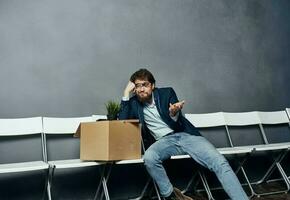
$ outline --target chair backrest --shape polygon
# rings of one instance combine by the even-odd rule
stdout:
[[[233,113],[227,112],[223,112],[227,129],[228,132],[232,141],[233,146],[245,146],[250,145],[263,144],[265,143],[263,135],[261,131],[260,125],[261,123],[258,113],[255,111],[251,112],[239,112]]]
[[[93,117],[91,116],[87,117],[65,118],[47,117],[43,117],[43,132],[46,134],[74,134],[76,131],[78,127],[81,122],[91,122],[95,121]]]
[[[269,143],[290,142],[290,141],[289,119],[286,112],[284,111],[275,111],[271,112],[257,112],[261,122],[261,127],[264,135],[265,135],[267,144],[268,143]]]
[[[81,122],[92,122],[96,119],[91,116],[87,117],[63,118],[43,117],[43,131],[45,135],[46,143],[46,153],[48,161],[54,160],[71,159],[77,159],[80,157],[79,146],[79,138],[73,137],[73,135],[76,131],[78,127]]]
[[[222,112],[215,112],[217,113],[212,113],[194,114],[185,114],[186,119],[190,121],[195,127],[200,128],[212,127],[225,126],[225,122],[224,117]]]
[[[286,112],[284,111],[274,111],[272,112],[257,112],[259,117],[262,124],[280,124],[289,123],[289,119]]]
[[[22,118],[4,119],[0,119],[0,136],[7,136],[26,135],[37,134],[42,132],[42,118],[40,117],[32,117],[30,118]]]
[[[256,125],[260,124],[260,120],[258,115],[256,111],[251,111],[253,112],[239,112],[233,113],[227,112],[223,112],[224,117],[226,125],[231,126],[247,126]]]
[[[29,118],[22,118],[4,119],[0,119],[0,164],[7,163],[22,162],[31,161],[44,160],[44,149],[42,131],[42,117],[33,117]]]
[[[185,118],[191,122],[195,127],[199,129],[200,133],[212,143],[216,147],[229,147],[230,145],[230,141],[225,128],[225,122],[224,117],[222,112],[216,112],[214,113],[193,114],[185,114]]]

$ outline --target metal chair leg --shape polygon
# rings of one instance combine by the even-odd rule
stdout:
[[[107,185],[107,183],[109,179],[111,172],[113,163],[110,163],[106,164],[105,165],[102,172],[101,177],[101,184],[102,182],[103,191],[101,192],[100,199],[103,199],[104,194],[106,199],[107,200],[109,200],[110,199],[108,190]],[[106,172],[106,169],[109,164],[108,170],[107,174]],[[99,191],[99,188],[98,189]]]
[[[194,183],[193,182],[197,175],[197,173],[195,173],[190,180],[185,188],[185,189],[182,190],[182,193],[187,193],[185,192],[189,191],[190,186]]]
[[[45,188],[47,188],[47,192],[48,198],[50,200],[52,199],[52,191],[51,193],[52,187],[52,183],[55,170],[55,166],[50,166],[48,173],[47,187]]]
[[[283,169],[280,164],[280,160],[281,162],[282,160],[287,153],[288,152],[283,152],[276,158],[275,158],[273,163],[261,180],[255,183],[251,183],[251,185],[256,184],[256,185],[266,181],[268,177],[272,174],[275,168],[277,168],[279,172],[280,173],[283,180],[284,181],[287,188],[288,189],[277,191],[269,192],[259,193],[253,190],[254,191],[253,195],[258,197],[272,195],[284,193],[287,193],[289,190],[290,184],[289,186],[289,181],[286,177],[286,175]]]
[[[51,196],[49,188],[49,177],[50,169],[49,167],[46,173],[45,182],[43,193],[42,197],[43,195],[42,199],[45,199],[45,195],[47,195],[48,199],[51,200]]]
[[[148,179],[142,191],[140,196],[135,198],[129,200],[141,200],[143,198],[148,187],[150,182],[151,182],[151,178],[148,178]]]
[[[97,188],[94,198],[94,200],[97,200],[100,192],[101,187],[103,187],[103,192],[102,190],[101,197],[100,196],[101,200],[103,197],[103,193],[105,189],[107,191],[107,195],[108,193],[107,184],[106,186],[107,179],[105,178],[104,180],[106,167],[108,165],[103,165],[100,169],[100,181]],[[107,198],[110,196],[108,194]]]
[[[157,195],[158,200],[161,200],[160,193],[159,195],[159,191],[155,182],[153,181],[154,188]]]
[[[205,190],[206,190],[207,195],[209,200],[215,200],[212,194],[209,186],[205,176],[203,172],[199,171],[198,173],[199,175]]]

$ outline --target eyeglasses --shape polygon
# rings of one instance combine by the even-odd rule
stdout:
[[[141,89],[143,87],[147,88],[152,84],[149,82],[142,82],[144,83],[139,83],[135,84],[135,88],[137,89]]]

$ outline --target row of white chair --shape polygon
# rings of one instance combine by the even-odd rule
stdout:
[[[0,167],[0,174],[27,172],[32,171],[45,170],[47,174],[47,178],[45,186],[45,190],[47,187],[48,198],[52,200],[51,193],[51,188],[52,180],[55,169],[63,169],[84,167],[97,166],[101,166],[105,163],[90,161],[83,161],[79,159],[79,143],[78,139],[72,137],[81,122],[92,122],[101,119],[106,119],[106,116],[100,115],[92,115],[94,116],[75,118],[63,118],[41,117],[6,119],[0,119],[0,138],[13,138],[10,140],[22,140],[27,144],[26,140],[34,138],[34,144],[27,146],[17,142],[14,146],[9,145],[8,147],[4,142],[0,147],[1,152]],[[66,134],[70,144],[55,144],[46,137],[65,137]],[[35,155],[21,155],[19,152],[25,153],[25,151]],[[29,161],[21,157],[23,156],[30,157]],[[104,185],[105,194],[107,194],[106,185]],[[61,152],[64,150],[68,150],[65,152]]]
[[[234,155],[247,153],[251,156],[256,154],[259,152],[267,152],[266,156],[272,155],[273,153],[278,151],[277,155],[273,157],[273,162],[264,175],[259,181],[253,182],[249,179],[246,171],[243,166],[248,157],[246,157],[238,168],[244,176],[248,186],[249,186],[250,192],[249,196],[255,196],[268,195],[283,192],[288,192],[290,188],[289,174],[288,178],[281,164],[281,162],[288,152],[290,148],[289,115],[290,111],[288,107],[286,111],[266,112],[259,112],[229,113],[223,112],[203,114],[186,114],[186,118],[199,129],[218,127],[223,127],[225,131],[228,145],[217,148],[222,154],[226,155],[230,154]],[[281,191],[259,193],[254,190],[254,185],[266,181],[273,172],[275,168],[279,171],[286,185],[286,189]],[[265,131],[266,126],[282,126],[286,124],[286,129],[282,132],[279,130],[272,133],[281,135],[270,136],[270,132]],[[255,137],[254,131],[244,130],[240,129],[238,133],[239,137],[234,135],[236,127],[252,129],[256,127],[258,131]],[[206,183],[207,192],[210,199],[214,199],[210,191],[208,184]],[[283,138],[278,142],[277,138]],[[273,138],[276,138],[274,142]]]
[[[264,112],[259,112],[255,111],[253,112],[233,113],[223,112],[200,114],[185,114],[185,117],[204,134],[204,129],[211,129],[216,127],[224,129],[226,137],[219,135],[214,132],[210,131],[210,135],[205,135],[203,136],[211,138],[211,142],[215,143],[217,139],[215,138],[224,138],[223,141],[216,145],[219,152],[227,157],[233,155],[238,157],[239,164],[237,167],[236,173],[241,172],[245,180],[250,192],[249,197],[288,192],[290,188],[290,181],[280,163],[289,151],[290,146],[289,118],[286,112],[290,113],[290,109],[286,109],[286,111]],[[278,155],[274,156],[271,164],[262,178],[258,181],[250,181],[247,171],[244,166],[250,156],[254,156],[260,152],[264,152],[268,156],[273,153]],[[259,193],[254,189],[254,185],[264,182],[268,179],[276,167],[278,170],[286,186],[286,190],[279,191]],[[268,132],[264,131],[267,125],[273,125],[275,126],[286,125],[286,132],[276,136],[276,138],[281,138],[281,141],[272,141],[269,136]],[[207,181],[207,178],[201,170],[198,173],[209,199],[214,199],[209,185]],[[232,130],[238,127],[243,127],[241,128],[250,127],[251,130],[253,127],[257,128],[256,134],[248,131],[249,130],[240,130],[239,134],[243,138],[237,138]],[[141,158],[137,160],[125,160],[114,163],[115,164],[139,164],[144,162]],[[172,156],[170,160],[183,159],[187,159],[191,157],[188,155],[180,155],[178,156]],[[141,199],[148,185],[149,180],[148,180],[141,194],[137,199]],[[189,191],[190,185],[194,180],[190,180],[183,192]],[[156,186],[154,185],[157,192],[157,198],[161,199],[159,195]],[[109,172],[106,177],[106,182],[110,174]],[[287,142],[283,141],[287,139]]]
[[[19,155],[16,161],[10,157],[11,149],[6,155],[4,160],[1,152],[0,169],[0,173],[8,173],[41,170],[48,171],[50,175],[47,176],[48,181],[46,186],[49,199],[52,199],[51,194],[52,179],[55,169],[64,169],[80,167],[100,166],[101,179],[100,183],[96,189],[95,199],[99,199],[103,197],[110,199],[107,183],[110,176],[110,170],[104,175],[105,167],[109,164],[104,162],[80,161],[78,149],[78,140],[72,137],[80,122],[86,122],[95,121],[99,119],[104,119],[107,117],[100,115],[93,115],[93,116],[77,118],[62,118],[40,117],[13,119],[0,119],[0,137],[28,136],[30,135],[39,137],[40,149],[41,155],[34,159],[24,162],[19,162]],[[241,171],[245,178],[250,190],[249,196],[258,196],[272,193],[259,194],[254,190],[253,183],[248,177],[247,173],[243,166],[248,159],[248,155],[252,155],[258,152],[270,152],[277,151],[280,153],[274,159],[273,163],[260,181],[261,182],[265,181],[271,174],[276,166],[287,186],[286,190],[281,192],[288,191],[290,187],[289,178],[281,165],[282,161],[290,147],[290,142],[271,142],[264,130],[264,125],[274,125],[287,124],[289,128],[289,119],[290,111],[288,107],[285,111],[269,112],[228,113],[224,112],[200,114],[185,114],[186,118],[201,131],[204,129],[210,129],[214,127],[223,127],[226,132],[226,142],[223,141],[225,145],[218,145],[217,149],[224,155],[240,155],[243,159],[238,167],[237,172]],[[242,145],[236,144],[231,128],[238,126],[244,127],[251,126],[258,126],[262,139],[262,144],[243,138]],[[63,152],[58,151],[53,154],[53,150],[59,150],[50,140],[59,135],[69,135],[69,140],[73,140],[75,146],[71,148],[67,145],[68,155],[60,156]],[[199,174],[209,199],[214,199],[204,173],[200,172]],[[143,159],[136,160],[127,160],[111,163],[115,165],[123,164],[143,164]],[[183,156],[172,156],[172,160],[189,158],[188,154]],[[145,192],[148,186],[149,180],[148,180],[142,191],[141,195],[137,199],[141,199]],[[7,146],[1,144],[0,149],[3,153]],[[154,185],[158,199],[161,199],[158,193],[157,187]],[[65,145],[60,148],[65,150]],[[187,185],[186,190],[188,190],[190,185]],[[103,192],[99,189],[103,186]]]

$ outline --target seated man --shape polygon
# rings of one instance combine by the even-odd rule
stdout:
[[[139,119],[142,125],[142,132],[144,141],[147,141],[147,136],[152,135],[156,141],[146,150],[143,158],[147,170],[150,175],[157,184],[161,194],[166,199],[190,200],[193,199],[181,193],[178,189],[173,187],[162,164],[163,161],[175,155],[188,154],[197,162],[215,173],[229,197],[234,200],[246,200],[248,198],[235,174],[224,157],[218,152],[214,146],[201,136],[197,129],[182,115],[181,110],[185,102],[183,101],[179,102],[173,88],[155,88],[155,80],[151,72],[145,69],[140,69],[131,76],[130,80],[125,89],[121,104],[121,109],[119,115],[119,119]]]

